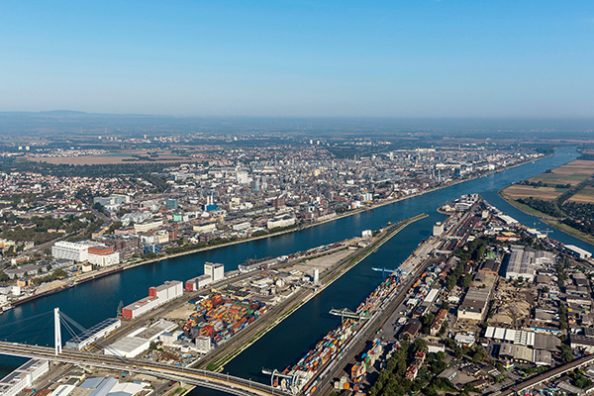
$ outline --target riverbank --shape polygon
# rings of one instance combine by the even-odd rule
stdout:
[[[545,223],[561,231],[594,246],[594,236],[582,232],[561,222],[558,218],[549,215],[539,211],[527,205],[521,203],[509,197],[504,193],[504,189],[498,191],[498,195],[508,203],[517,209],[529,215],[536,217]]]
[[[12,306],[15,307],[34,300],[60,292],[72,287],[130,269],[137,267],[156,263],[167,260],[203,252],[269,238],[273,238],[279,236],[314,227],[338,220],[374,210],[384,206],[393,204],[420,196],[456,185],[489,176],[494,173],[498,173],[532,162],[546,158],[546,156],[541,156],[523,161],[492,172],[454,181],[409,195],[402,197],[392,198],[358,209],[333,216],[324,220],[296,227],[292,227],[278,232],[230,241],[214,245],[201,247],[181,252],[169,254],[145,260],[139,260],[134,262],[130,262],[79,276],[74,279],[67,279],[49,289],[44,290],[43,292],[28,296],[13,303]]]
[[[337,264],[336,270],[332,271],[321,279],[322,283],[320,287],[311,291],[304,291],[304,296],[295,296],[291,302],[278,313],[276,318],[265,318],[269,320],[261,322],[261,329],[255,326],[251,329],[252,335],[248,332],[239,335],[235,342],[223,345],[217,353],[222,356],[214,356],[201,362],[198,366],[200,368],[205,368],[212,371],[222,371],[225,365],[281,323],[292,314],[324,290],[334,282],[358,264],[376,251],[380,247],[408,226],[429,216],[424,213],[404,220],[390,227],[394,229],[388,229],[384,231],[386,235],[381,235],[379,239],[353,256],[346,259],[346,263],[342,264]]]

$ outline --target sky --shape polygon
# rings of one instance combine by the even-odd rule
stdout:
[[[64,109],[90,112],[209,116],[516,117],[594,117],[594,0],[408,0],[400,1],[302,0],[120,1],[4,0],[0,2],[0,111],[38,111]]]

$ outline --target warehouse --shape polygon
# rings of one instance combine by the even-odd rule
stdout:
[[[592,257],[592,253],[588,251],[578,247],[574,245],[565,245],[565,249],[573,256],[583,260],[588,259]]]
[[[21,393],[24,389],[32,386],[34,381],[35,381],[49,371],[49,362],[46,360],[31,359],[0,380],[0,395],[7,396],[15,396]]]
[[[130,304],[123,308],[121,314],[123,318],[128,320],[136,318],[141,315],[170,301],[183,295],[183,283],[180,281],[168,281],[161,285],[149,288],[149,296]]]
[[[81,334],[74,337],[66,343],[66,348],[80,350],[85,348],[100,339],[105,337],[117,329],[121,326],[121,321],[116,318],[109,318],[88,329]]]
[[[88,257],[88,251],[89,245],[85,243],[77,242],[57,241],[52,247],[52,257],[56,259],[70,260],[71,261],[80,262],[87,261]]]
[[[120,264],[120,256],[119,252],[114,251],[113,248],[104,246],[94,246],[88,248],[88,253],[87,258],[88,262],[99,267],[103,267]]]
[[[487,272],[479,272],[474,279],[457,311],[457,317],[460,319],[464,319],[478,321],[483,321],[486,315],[491,295],[497,276]]]
[[[218,281],[224,279],[224,265],[219,263],[214,263],[206,262],[204,265],[204,274],[210,276],[211,280],[213,283]]]
[[[532,282],[535,280],[536,272],[543,264],[554,264],[555,256],[553,253],[541,250],[537,250],[523,247],[524,246],[512,246],[509,258],[505,276],[507,280],[522,279]]]
[[[128,358],[134,358],[138,356],[148,350],[150,346],[150,340],[144,338],[131,336],[127,336],[119,339],[108,347],[104,349],[104,354],[106,355],[123,357]]]

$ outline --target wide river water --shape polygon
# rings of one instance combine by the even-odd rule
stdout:
[[[84,326],[89,327],[109,317],[115,316],[120,301],[126,304],[147,295],[147,287],[169,280],[185,280],[202,273],[202,266],[205,261],[222,262],[229,270],[250,259],[278,256],[345,239],[360,234],[362,230],[380,228],[390,221],[394,222],[422,213],[428,213],[428,217],[409,226],[285,320],[228,364],[224,372],[263,382],[270,380],[259,372],[263,367],[283,369],[296,361],[327,332],[339,324],[339,319],[328,314],[331,308],[345,307],[353,309],[381,282],[381,274],[372,271],[371,267],[395,268],[430,234],[433,224],[445,217],[436,211],[442,204],[463,194],[479,193],[488,201],[526,225],[542,230],[550,228],[536,218],[525,214],[508,204],[496,194],[500,189],[512,183],[535,175],[576,158],[575,148],[561,147],[552,155],[537,161],[375,209],[297,232],[166,260],[134,268],[35,300],[20,306],[0,316],[0,339],[50,346],[53,342],[52,317],[48,313],[57,307]],[[594,247],[560,231],[554,230],[549,234],[552,238],[593,251]],[[23,363],[22,359],[0,357],[0,377]],[[222,395],[223,393],[196,388],[191,395]]]

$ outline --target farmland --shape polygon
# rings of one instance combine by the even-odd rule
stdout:
[[[584,204],[594,204],[594,187],[592,186],[585,186],[567,200],[570,202],[572,202]]]
[[[589,242],[594,243],[594,160],[584,159],[579,159],[526,180],[508,187],[501,191],[501,195],[516,207],[539,217],[549,224],[563,230]]]
[[[556,186],[565,185],[576,186],[582,182],[590,178],[594,175],[594,161],[588,160],[576,160],[567,164],[532,178],[527,181],[531,184],[543,184],[549,186]]]
[[[545,187],[540,187],[528,185],[523,185],[517,184],[509,187],[504,190],[504,194],[508,197],[515,200],[523,198],[531,198],[544,200],[549,201],[555,200],[561,195],[568,190],[567,188]]]

